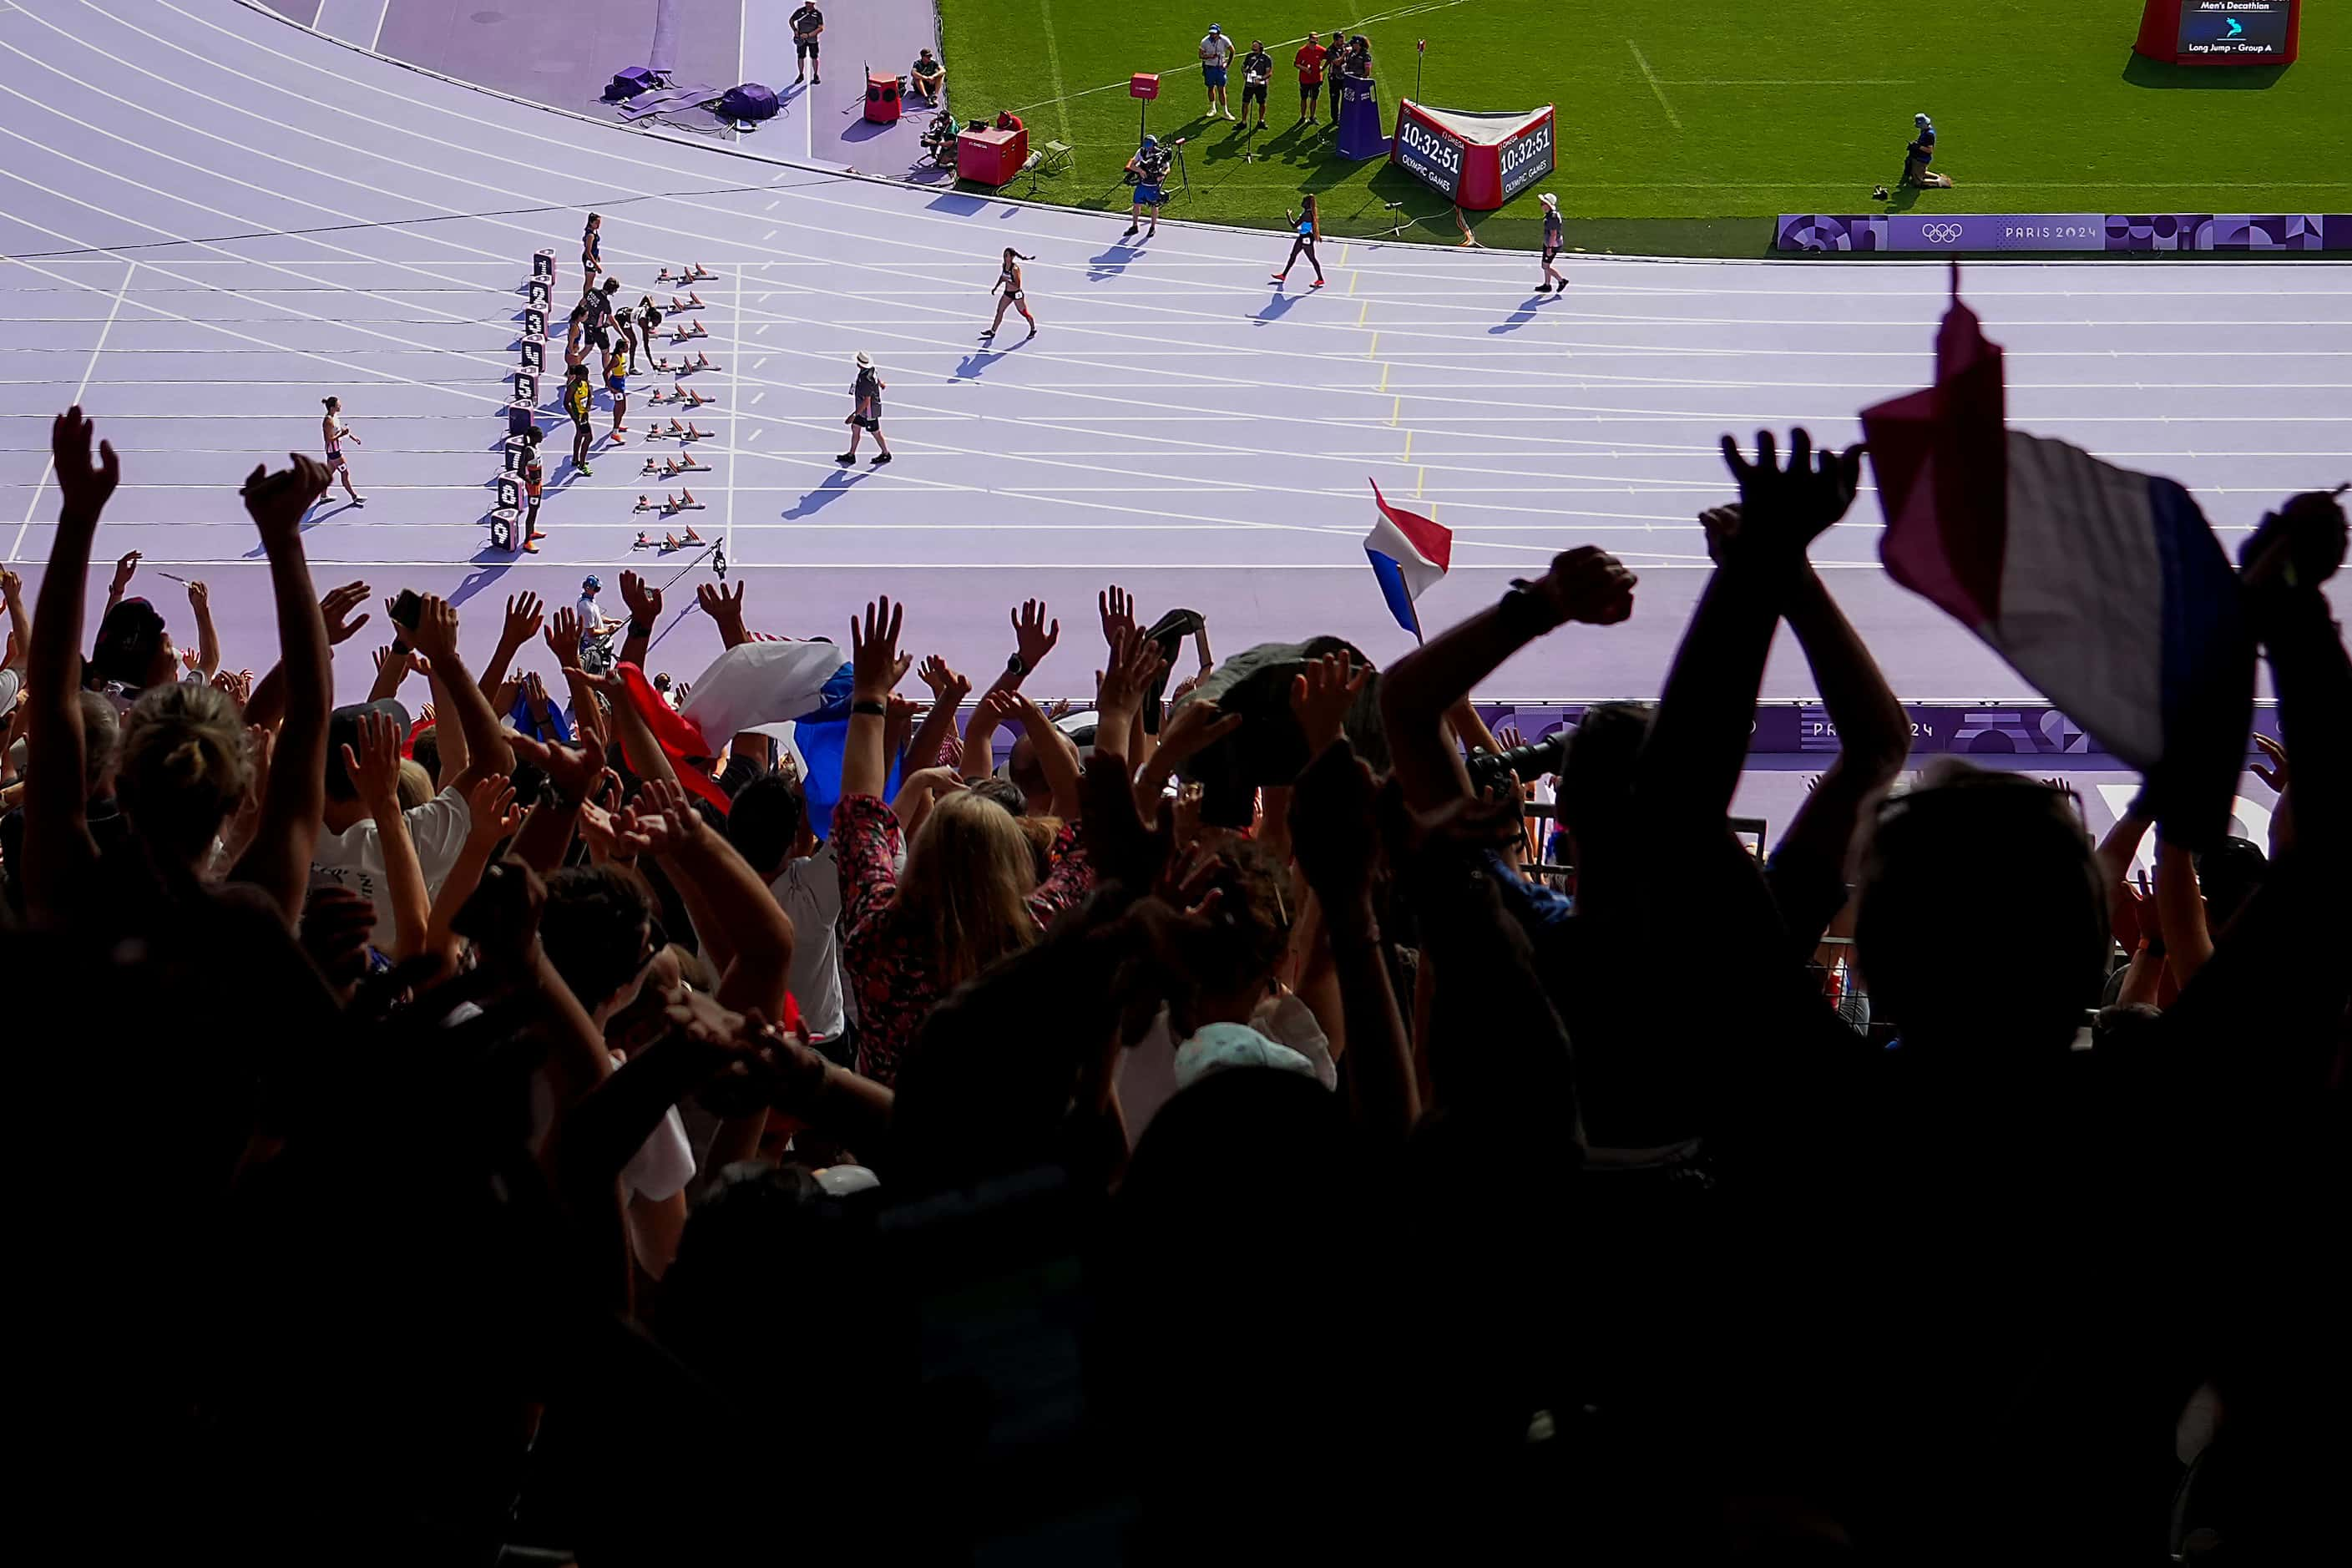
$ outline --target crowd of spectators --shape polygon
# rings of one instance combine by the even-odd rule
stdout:
[[[2287,501],[2245,543],[2240,591],[2278,695],[2285,825],[2270,848],[2166,842],[2146,899],[2123,881],[2143,821],[2095,846],[2062,789],[1955,766],[1889,795],[1908,748],[1903,712],[1806,556],[1853,500],[1858,454],[1732,459],[1737,497],[1706,517],[1716,563],[1656,703],[1596,709],[1572,736],[1556,783],[1571,889],[1524,878],[1518,782],[1473,790],[1471,691],[1538,637],[1600,638],[1637,611],[1634,574],[1584,546],[1385,670],[1314,628],[1174,679],[1179,641],[1107,590],[1089,720],[1059,719],[1022,690],[1062,640],[1044,605],[1015,608],[1008,667],[985,692],[921,651],[923,608],[878,598],[830,626],[761,626],[740,585],[698,595],[730,647],[777,635],[839,637],[854,682],[839,780],[806,778],[761,734],[676,762],[627,691],[663,601],[630,574],[617,671],[583,668],[578,613],[510,599],[493,656],[469,669],[451,604],[425,595],[382,653],[367,702],[334,706],[330,650],[371,624],[369,584],[315,585],[299,526],[327,470],[254,468],[242,492],[274,585],[275,662],[230,673],[198,595],[199,651],[179,656],[154,606],[125,595],[85,635],[85,575],[120,463],[77,408],[53,430],[60,514],[35,605],[5,574],[13,786],[5,853],[21,1247],[12,1314],[28,1512],[101,1562],[220,1552],[242,1563],[1218,1563],[1378,1553],[1362,1560],[1805,1563],[2340,1561],[2345,1545],[2342,1252],[2352,668],[2321,588],[2345,555],[2344,513],[2326,496]],[[1768,648],[1784,619],[1801,640],[1845,748],[1766,860],[1727,827]],[[1811,960],[1848,900],[1874,1033],[1842,1018]]]

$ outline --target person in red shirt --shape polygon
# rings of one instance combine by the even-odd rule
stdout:
[[[1324,65],[1328,52],[1313,34],[1309,34],[1293,58],[1299,74],[1300,110],[1299,122],[1313,124],[1323,81]]]

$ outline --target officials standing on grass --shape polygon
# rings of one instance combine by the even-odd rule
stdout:
[[[1199,44],[1198,50],[1207,98],[1204,118],[1234,120],[1228,102],[1227,83],[1229,67],[1234,51],[1231,40],[1223,34],[1221,26],[1213,24]]]
[[[1294,56],[1294,64],[1298,73],[1300,110],[1299,123],[1315,124],[1323,83],[1327,51],[1315,35],[1310,32]]]
[[[1244,100],[1241,120],[1245,129],[1254,101],[1256,109],[1256,130],[1265,131],[1268,88],[1274,64],[1262,41],[1254,39],[1249,51],[1241,63],[1244,78]]]

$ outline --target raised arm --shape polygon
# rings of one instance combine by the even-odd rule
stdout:
[[[895,685],[903,609],[886,596],[867,605],[863,620],[852,619],[853,701],[845,741],[841,795],[881,797],[887,783],[888,766],[883,737],[888,695]]]
[[[1066,821],[1076,819],[1081,809],[1079,788],[1079,762],[1075,746],[1043,709],[1024,694],[1014,693],[1018,714],[1051,795],[1053,814]],[[1133,709],[1127,710],[1127,719],[1132,720]]]
[[[361,610],[373,592],[364,581],[347,584],[327,591],[319,605],[330,648],[348,640],[371,620],[370,614]],[[257,680],[243,708],[247,722],[275,730],[284,714],[286,693],[283,658]]]
[[[1545,577],[1534,583],[1517,586],[1496,605],[1469,617],[1401,660],[1382,677],[1380,700],[1395,773],[1409,803],[1422,807],[1468,793],[1468,778],[1458,752],[1445,738],[1442,724],[1447,710],[1521,647],[1570,620],[1611,626],[1629,617],[1638,578],[1605,552],[1586,545],[1557,555]]]
[[[401,734],[398,724],[387,714],[372,710],[360,717],[360,745],[342,747],[342,760],[361,800],[374,821],[385,868],[385,889],[394,921],[389,946],[379,932],[374,945],[402,962],[426,950],[430,910],[424,873],[398,800]]]
[[[782,1016],[794,949],[794,931],[778,900],[744,859],[689,804],[680,785],[647,784],[623,834],[640,835],[654,813],[662,817],[661,843],[638,838],[639,847],[656,851],[679,889],[702,907],[695,911],[698,933],[722,932],[720,949],[712,957],[722,972],[717,997],[725,1006],[773,1018]]]
[[[925,658],[916,672],[932,692],[932,704],[914,733],[902,763],[902,775],[909,775],[938,765],[946,740],[954,734],[960,705],[971,689],[971,681],[935,655]]]
[[[1864,806],[1896,778],[1910,752],[1910,722],[1868,650],[1810,564],[1792,578],[1782,613],[1807,659],[1839,742],[1839,752],[1799,808],[1772,854],[1774,886],[1794,947],[1809,955],[1843,901],[1846,859]],[[1742,513],[1737,505],[1711,509],[1700,516],[1713,551],[1737,535]]]
[[[467,743],[467,773],[451,775],[445,767],[445,781],[463,790],[483,773],[512,774],[515,758],[505,731],[484,693],[467,671],[457,646],[458,615],[453,605],[436,595],[426,595],[421,600],[417,623],[409,639],[431,662],[440,678],[439,688],[446,692],[446,706],[436,710],[445,726],[453,714]]]
[[[1704,591],[1673,663],[1640,764],[1637,787],[1646,812],[1653,816],[1718,825],[1725,816],[1745,761],[1759,686],[1780,616],[1809,570],[1804,552],[1812,539],[1845,514],[1858,485],[1861,448],[1815,455],[1808,433],[1799,428],[1791,437],[1790,463],[1782,468],[1771,433],[1759,432],[1759,461],[1748,464],[1727,435],[1721,446],[1742,494],[1739,527],[1718,546],[1719,564]]]
[[[515,654],[540,632],[542,617],[542,605],[538,596],[528,592],[509,597],[497,647],[479,676],[478,686],[487,698],[494,698],[503,683]]]
[[[458,916],[478,885],[499,844],[524,826],[527,815],[518,807],[511,781],[500,775],[484,775],[475,783],[468,795],[468,836],[430,907],[423,949],[455,961],[457,944],[456,931]]]
[[[662,590],[650,585],[634,571],[623,571],[620,579],[620,588],[628,615],[627,628],[614,663],[643,666],[664,601]]]
[[[186,584],[191,609],[198,631],[198,654],[196,668],[208,680],[220,670],[221,652],[216,628],[210,609],[208,584],[201,580],[194,580]]]
[[[28,753],[41,760],[26,773],[22,877],[28,914],[56,918],[64,916],[99,857],[88,827],[85,790],[86,742],[77,692],[84,588],[92,542],[100,516],[120,479],[120,461],[109,442],[100,442],[92,460],[93,426],[76,405],[52,422],[52,457],[62,505],[27,643],[26,704]]]
[[[333,688],[326,624],[310,579],[300,535],[301,519],[329,483],[324,465],[302,454],[290,454],[292,468],[274,473],[257,465],[244,484],[242,495],[269,561],[279,637],[285,709],[275,747],[268,790],[252,842],[232,869],[229,879],[255,883],[275,900],[291,927],[299,918],[324,805],[327,723]]]

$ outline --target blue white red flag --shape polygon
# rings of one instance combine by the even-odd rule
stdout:
[[[2196,503],[2178,481],[2116,468],[2069,444],[2007,429],[2001,350],[1984,337],[1978,316],[1958,300],[1954,268],[1954,300],[1937,337],[1937,384],[1864,410],[1862,417],[1886,525],[1880,551],[1889,574],[1965,624],[2107,749],[2144,772],[2159,820],[2183,843],[2201,844],[2224,831],[2251,723],[2254,654],[2241,614],[2235,572]]]
[[[1444,578],[1450,564],[1451,531],[1432,520],[1390,505],[1374,481],[1371,486],[1380,514],[1364,544],[1386,604],[1400,625],[1419,639],[1423,635],[1414,603],[1427,588]]]

